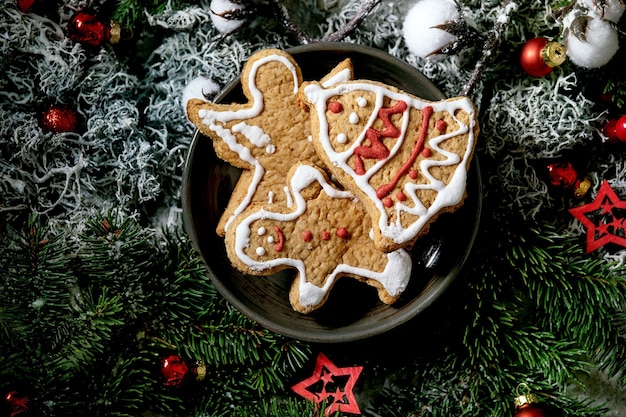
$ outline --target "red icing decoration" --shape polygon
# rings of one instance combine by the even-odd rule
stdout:
[[[284,246],[284,236],[282,232],[278,226],[274,226],[274,230],[278,237],[278,242],[275,244],[274,249],[276,252],[280,252],[283,250]]]
[[[436,129],[440,131],[441,132],[445,132],[445,131],[447,128],[447,123],[445,120],[441,119],[437,121],[435,125]]]
[[[322,240],[326,241],[330,240],[330,232],[326,231],[328,230],[323,230],[322,233],[322,237],[321,235]]]
[[[626,201],[621,200],[605,179],[601,186],[593,202],[568,210],[572,215],[580,221],[587,230],[586,241],[586,252],[589,253],[609,243],[613,243],[626,248]]]
[[[391,115],[404,112],[407,108],[407,104],[403,101],[398,101],[392,108],[380,108],[378,115],[384,124],[385,128],[381,131],[369,127],[366,132],[366,136],[370,143],[369,146],[360,145],[354,149],[355,163],[355,173],[358,175],[364,175],[366,171],[362,158],[382,160],[388,157],[390,152],[386,145],[382,142],[381,138],[398,138],[401,132],[390,120]]]
[[[426,106],[422,112],[422,124],[419,137],[415,145],[409,158],[400,169],[394,178],[391,183],[380,186],[376,191],[377,197],[381,199],[390,193],[395,188],[401,177],[408,173],[419,154],[422,152],[426,138],[427,132],[428,122],[433,112],[433,108],[430,106]]]
[[[329,108],[332,113],[339,113],[343,111],[343,107],[342,104],[336,101],[329,103]]]
[[[396,195],[396,198],[400,201],[405,201],[407,197],[406,196],[402,191],[398,191]]]
[[[316,362],[314,372],[311,376],[291,387],[293,392],[317,404],[326,403],[325,416],[333,415],[337,412],[355,414],[361,414],[359,407],[353,392],[354,387],[362,371],[363,367],[359,366],[339,368],[332,363],[325,355],[319,352]]]
[[[311,231],[307,230],[302,233],[302,237],[305,242],[311,242],[313,238],[313,234]]]
[[[429,148],[424,148],[422,151],[422,155],[424,158],[428,158],[432,156],[432,150]]]
[[[349,235],[349,233],[346,228],[342,227],[340,228],[338,228],[336,232],[336,235],[341,238],[347,238]]]
[[[394,207],[393,206],[394,204],[392,199],[390,198],[386,198],[384,199],[383,200],[383,205],[388,208]]]
[[[418,175],[418,171],[414,169],[410,169],[412,170],[409,170],[408,174],[411,179],[417,179],[419,174]]]

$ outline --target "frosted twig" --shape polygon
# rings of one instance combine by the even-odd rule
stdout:
[[[473,92],[487,64],[501,43],[504,31],[504,30],[510,19],[511,14],[518,9],[517,1],[512,0],[504,0],[502,6],[502,13],[500,14],[492,31],[487,38],[482,55],[477,62],[467,82],[461,91],[460,95],[465,96],[470,96]]]
[[[278,0],[269,0],[270,7],[272,5],[271,17],[282,24],[294,34],[298,39],[300,43],[305,44],[320,42],[337,42],[354,32],[361,23],[373,9],[373,8],[379,4],[381,0],[364,0],[353,18],[338,30],[321,38],[313,38],[292,21],[288,14],[286,9],[280,4]]]

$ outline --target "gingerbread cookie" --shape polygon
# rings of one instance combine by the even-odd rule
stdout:
[[[355,278],[376,288],[381,301],[390,304],[396,301],[408,284],[411,272],[411,257],[402,249],[386,253],[377,249],[371,235],[371,223],[363,205],[348,191],[338,189],[330,184],[324,172],[319,168],[310,163],[300,163],[291,168],[287,176],[293,203],[290,208],[264,205],[252,205],[239,216],[226,232],[226,246],[229,259],[240,271],[255,275],[269,275],[288,268],[296,271],[289,298],[294,310],[304,313],[309,313],[323,305],[337,279],[344,276]]]
[[[289,167],[302,160],[320,163],[310,141],[310,122],[308,113],[299,106],[297,93],[302,81],[301,70],[293,58],[285,52],[273,48],[256,52],[245,64],[241,77],[241,85],[248,103],[217,104],[198,98],[188,99],[186,106],[187,116],[204,135],[212,139],[214,148],[218,157],[243,170],[217,228],[218,234],[223,235],[231,222],[252,203],[259,203],[286,206],[290,204],[285,174]],[[345,62],[337,66],[321,83],[328,86],[352,78],[351,66]],[[186,92],[187,96],[202,97],[200,93]]]
[[[430,223],[442,213],[456,210],[462,204],[465,197],[467,170],[474,150],[476,137],[479,131],[475,106],[468,98],[463,97],[436,102],[427,101],[380,83],[372,81],[346,81],[328,87],[316,82],[305,83],[299,90],[303,105],[309,108],[311,113],[313,143],[318,155],[337,181],[353,192],[365,206],[373,221],[373,228],[377,247],[387,252],[403,247],[410,247],[418,237],[426,232]]]

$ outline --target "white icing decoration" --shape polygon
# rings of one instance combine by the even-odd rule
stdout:
[[[262,147],[268,145],[271,140],[270,136],[265,133],[259,126],[249,125],[245,122],[241,122],[231,127],[233,132],[240,133],[246,137],[251,143],[258,147]]]
[[[274,236],[271,235],[267,237],[267,242],[270,243],[274,243],[275,241],[275,240]]]
[[[229,149],[238,154],[239,158],[253,167],[253,177],[245,197],[235,210],[224,226],[226,231],[234,219],[238,215],[249,205],[259,183],[266,171],[257,159],[252,156],[249,149],[237,142],[236,138],[229,129],[223,127],[222,124],[232,121],[250,119],[259,115],[263,108],[263,94],[255,84],[256,76],[259,68],[269,62],[279,62],[286,66],[292,74],[294,84],[293,95],[298,94],[299,82],[296,68],[287,57],[279,55],[268,55],[253,62],[250,68],[247,82],[251,98],[251,106],[236,110],[211,110],[203,109],[199,110],[198,115],[208,127],[218,135],[228,145]]]
[[[357,101],[357,104],[361,107],[365,107],[367,104],[367,99],[363,97],[358,97],[356,101]]]
[[[276,148],[273,144],[269,144],[266,148],[266,153],[269,154],[274,154],[276,150]]]
[[[256,250],[256,254],[259,256],[261,256],[265,255],[266,252],[264,248],[262,247],[258,247]]]
[[[357,124],[360,120],[359,116],[355,113],[354,112],[349,115],[349,122],[352,124]]]
[[[273,204],[274,196],[274,195],[273,191],[269,191],[268,194],[268,204]]]
[[[337,189],[330,185],[319,170],[311,166],[302,164],[298,166],[291,180],[290,184],[296,205],[295,210],[289,213],[278,213],[260,209],[242,220],[235,230],[235,252],[239,259],[243,262],[253,271],[262,271],[284,265],[294,268],[298,271],[299,287],[299,303],[305,307],[318,305],[331,287],[338,275],[347,274],[359,276],[380,282],[388,293],[392,296],[397,296],[405,289],[409,282],[412,265],[411,257],[405,250],[401,249],[387,254],[388,262],[383,272],[377,272],[345,264],[340,264],[329,274],[322,287],[306,281],[306,270],[302,260],[290,258],[280,258],[257,261],[249,257],[244,250],[249,246],[250,238],[250,225],[255,221],[263,219],[288,222],[298,219],[307,209],[306,201],[302,195],[302,191],[315,181],[319,182],[326,194],[333,198],[354,198],[350,192]]]
[[[351,73],[350,69],[346,68],[339,72],[322,83],[323,87],[329,87],[340,83],[343,82],[349,81],[352,77],[352,73]]]
[[[347,142],[347,135],[344,133],[339,133],[336,138],[337,142],[343,144]]]
[[[376,206],[380,213],[378,228],[383,236],[398,244],[412,240],[430,219],[444,208],[457,205],[462,201],[466,186],[468,164],[475,140],[474,130],[476,121],[475,108],[466,96],[453,101],[428,102],[388,89],[381,85],[356,81],[341,84],[328,88],[314,83],[306,86],[303,91],[306,98],[316,109],[319,120],[319,140],[332,165],[348,174],[359,188],[364,191]],[[369,183],[369,179],[385,165],[399,150],[404,142],[411,108],[421,110],[430,105],[435,112],[447,111],[460,128],[455,131],[431,138],[427,138],[429,147],[444,156],[443,161],[425,157],[420,163],[420,170],[428,181],[424,184],[407,184],[404,192],[414,203],[416,207],[410,207],[402,203],[395,204],[397,222],[389,222],[389,217],[382,201],[376,195],[376,189]],[[361,146],[367,130],[377,118],[379,111],[382,107],[384,96],[396,101],[404,101],[408,107],[403,114],[399,138],[394,141],[388,157],[373,164],[364,175],[357,175],[348,162],[356,147]],[[347,149],[340,151],[334,149],[328,133],[329,127],[325,116],[327,100],[331,97],[351,93],[358,91],[364,91],[376,94],[372,113],[362,131]],[[464,133],[468,133],[468,146],[448,185],[436,179],[428,172],[432,166],[449,166],[459,163],[460,159],[459,155],[443,150],[439,145],[447,139]],[[426,208],[417,197],[416,189],[429,189],[437,192],[437,197],[430,207]],[[398,223],[403,211],[419,217],[416,221],[404,228]],[[470,126],[462,122],[455,116],[457,110],[462,110],[469,114]]]
[[[285,196],[286,194],[287,207],[290,208],[293,206],[293,200],[288,186],[285,186],[283,190],[284,190]]]
[[[257,229],[257,233],[259,236],[263,236],[266,232],[266,231],[265,227],[259,227],[258,231]]]

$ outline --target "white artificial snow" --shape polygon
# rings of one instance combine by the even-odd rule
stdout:
[[[223,34],[231,33],[239,29],[244,22],[244,20],[234,19],[228,19],[221,16],[222,14],[244,9],[242,5],[226,0],[212,0],[210,6],[210,17],[213,24],[218,31]]]
[[[580,36],[570,25],[564,43],[566,49],[567,55],[572,62],[580,67],[589,68],[598,68],[607,64],[613,57],[619,49],[618,33],[612,25],[607,21],[592,17],[581,17],[572,20],[571,25],[576,25],[580,19],[585,19],[586,23],[583,26],[585,30],[584,36]]]
[[[419,0],[407,13],[403,25],[403,34],[405,42],[410,52],[421,58],[431,58],[441,56],[436,52],[449,43],[455,40],[456,36],[435,27],[450,21],[459,20],[460,14],[457,5],[453,0]]]

